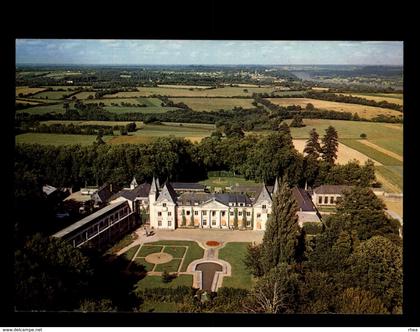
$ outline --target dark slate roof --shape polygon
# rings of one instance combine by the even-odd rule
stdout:
[[[171,184],[174,190],[195,190],[204,191],[205,187],[204,185],[197,183],[178,182],[171,182]]]
[[[200,204],[211,199],[212,195],[208,193],[200,192],[187,192],[180,195],[177,200],[178,204],[183,205],[193,205],[196,203]]]
[[[110,184],[104,183],[106,184],[102,185],[94,195],[98,195],[100,199],[102,202],[106,202],[110,199],[113,194],[110,190],[109,185]]]
[[[344,185],[321,185],[313,190],[314,193],[317,194],[343,194],[341,193],[345,190],[349,190],[353,187],[345,185]]]
[[[257,185],[246,185],[232,186],[232,192],[255,192],[255,193],[261,190],[260,185],[256,184]]]
[[[224,194],[213,194],[213,197],[217,200],[223,204],[228,205],[231,203],[237,204],[241,203],[245,203],[246,207],[252,203],[248,196],[247,196],[243,194],[230,194],[226,193]]]
[[[150,190],[151,185],[148,183],[142,183],[135,188],[131,190],[129,189],[124,189],[119,192],[111,197],[110,200],[113,200],[119,197],[123,197],[129,200],[134,201],[137,197],[142,198],[147,198]]]
[[[292,190],[293,195],[297,202],[297,203],[299,210],[304,211],[315,211],[312,201],[309,195],[303,188],[293,187]]]
[[[118,202],[107,206],[78,221],[75,223],[61,230],[53,235],[53,237],[60,238],[76,230],[77,230],[83,226],[97,219],[102,217],[103,215],[112,211],[120,207],[125,204],[127,204],[127,200],[122,202]]]

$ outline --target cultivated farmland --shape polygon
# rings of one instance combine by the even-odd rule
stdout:
[[[223,109],[226,110],[230,110],[235,107],[250,108],[255,107],[252,105],[253,99],[236,98],[171,98],[172,101],[176,103],[182,102],[189,106],[189,107],[195,111],[211,111]]]
[[[377,107],[368,106],[356,104],[334,102],[314,99],[308,98],[269,98],[268,100],[277,105],[283,106],[298,105],[305,108],[308,103],[313,104],[316,108],[335,111],[342,112],[358,113],[359,116],[363,118],[370,119],[382,114],[383,115],[401,117],[402,113],[395,110]]]

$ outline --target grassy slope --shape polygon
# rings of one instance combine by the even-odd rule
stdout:
[[[243,261],[245,257],[247,251],[247,247],[248,243],[243,243],[240,242],[236,243],[227,243],[219,252],[219,258],[226,261],[230,263],[232,268],[232,277],[224,277],[223,282],[223,287],[229,287],[250,289],[253,285],[253,281],[251,273],[249,273]]]
[[[162,282],[162,280],[161,276],[147,276],[143,279],[138,282],[135,287],[136,288],[140,290],[143,290],[147,288],[175,288],[179,286],[184,286],[191,287],[193,282],[193,276],[191,275],[179,275],[177,278],[173,279],[170,283],[166,283]]]

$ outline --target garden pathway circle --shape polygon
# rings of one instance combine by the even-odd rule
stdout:
[[[173,256],[167,253],[161,252],[157,252],[159,253],[152,253],[145,257],[146,262],[148,262],[154,264],[161,264],[169,262],[173,259]]]

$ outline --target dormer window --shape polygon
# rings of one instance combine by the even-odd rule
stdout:
[[[164,204],[161,206],[166,207],[166,203],[162,203]]]
[[[262,205],[262,209],[266,209],[266,205]]]

